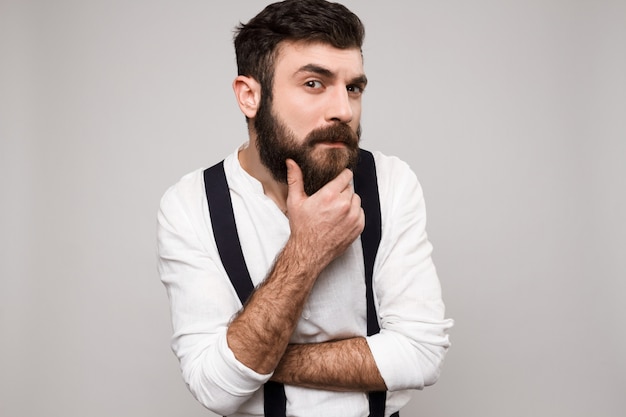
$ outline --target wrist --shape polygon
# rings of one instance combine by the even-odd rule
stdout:
[[[304,238],[296,237],[292,235],[287,242],[281,254],[281,258],[286,259],[292,270],[293,275],[298,276],[315,281],[319,275],[330,262],[333,258],[330,256],[323,256],[311,241]]]

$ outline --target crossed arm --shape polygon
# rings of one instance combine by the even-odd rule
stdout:
[[[390,192],[380,196],[388,205],[393,222],[387,224],[388,245],[381,245],[377,259],[377,275],[385,284],[376,286],[376,295],[383,320],[381,333],[372,337],[341,340],[322,344],[288,345],[296,321],[301,317],[302,305],[322,269],[358,236],[362,227],[358,198],[348,188],[350,174],[331,192],[325,191],[311,199],[291,193],[289,205],[290,237],[270,273],[235,319],[228,321],[237,306],[230,284],[223,281],[218,265],[206,253],[212,236],[197,233],[205,221],[206,207],[197,207],[197,189],[203,187],[202,175],[188,176],[164,196],[159,214],[159,271],[171,302],[174,333],[171,346],[180,361],[183,377],[195,397],[208,408],[221,415],[231,414],[255,394],[272,372],[272,379],[291,385],[341,391],[387,390],[394,391],[423,388],[436,382],[449,343],[446,331],[453,323],[443,318],[444,311],[437,274],[430,258],[431,248],[424,231],[425,214],[419,185],[407,166],[386,158],[376,162],[388,174],[379,178]],[[337,228],[344,220],[355,223],[353,227]],[[320,243],[335,241],[332,251]],[[331,217],[322,209],[336,212],[337,220]],[[412,196],[395,201],[391,196]],[[278,298],[274,296],[277,291],[288,295]],[[309,223],[308,217],[317,218],[317,223]],[[393,178],[393,184],[386,184],[389,178]]]
[[[340,255],[360,234],[364,225],[364,217],[360,204],[360,198],[353,191],[351,185],[352,173],[347,170],[310,198],[303,192],[301,172],[295,163],[289,160],[288,167],[289,193],[287,203],[291,232],[289,240],[277,259],[272,270],[228,328],[227,341],[236,358],[242,363],[260,374],[274,373],[272,379],[286,384],[337,391],[364,391],[387,390],[364,337],[318,344],[289,345],[289,340],[297,324],[305,302],[318,276],[331,260]]]
[[[315,344],[309,344],[289,345],[273,375],[272,379],[286,384],[326,390],[341,391],[358,391],[363,392],[388,390],[381,376],[365,339],[360,337],[338,341]]]

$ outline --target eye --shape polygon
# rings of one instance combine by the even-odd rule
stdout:
[[[364,92],[364,88],[362,86],[356,85],[348,85],[346,88],[349,93],[355,95],[360,95]]]
[[[310,80],[305,83],[306,88],[307,87],[313,89],[321,89],[323,86],[322,82],[317,80]]]

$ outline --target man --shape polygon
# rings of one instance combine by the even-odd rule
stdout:
[[[202,169],[184,177],[164,195],[158,217],[159,271],[170,298],[174,330],[172,348],[180,360],[183,376],[194,396],[206,407],[221,415],[260,416],[267,412],[269,388],[273,382],[282,383],[284,415],[313,416],[369,416],[373,393],[383,391],[382,406],[387,417],[396,412],[410,400],[410,391],[435,383],[449,342],[446,332],[453,322],[445,319],[439,282],[430,255],[432,250],[425,233],[425,210],[421,189],[412,171],[399,159],[374,153],[380,203],[382,233],[373,271],[373,294],[380,333],[367,336],[364,267],[361,237],[365,222],[360,196],[353,189],[353,172],[359,160],[361,102],[366,83],[361,50],[364,32],[360,19],[343,6],[321,0],[288,0],[270,5],[236,32],[235,44],[239,74],[233,84],[236,100],[248,123],[249,141],[224,160],[224,168],[241,247],[255,290],[245,304],[239,300],[215,242]]]

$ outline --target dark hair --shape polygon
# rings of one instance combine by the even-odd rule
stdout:
[[[364,36],[364,28],[360,19],[343,5],[322,0],[285,0],[268,6],[246,24],[240,23],[236,29],[234,41],[238,70],[238,74],[252,77],[260,83],[264,100],[271,100],[275,60],[279,44],[284,41],[323,42],[339,49],[362,48]]]

